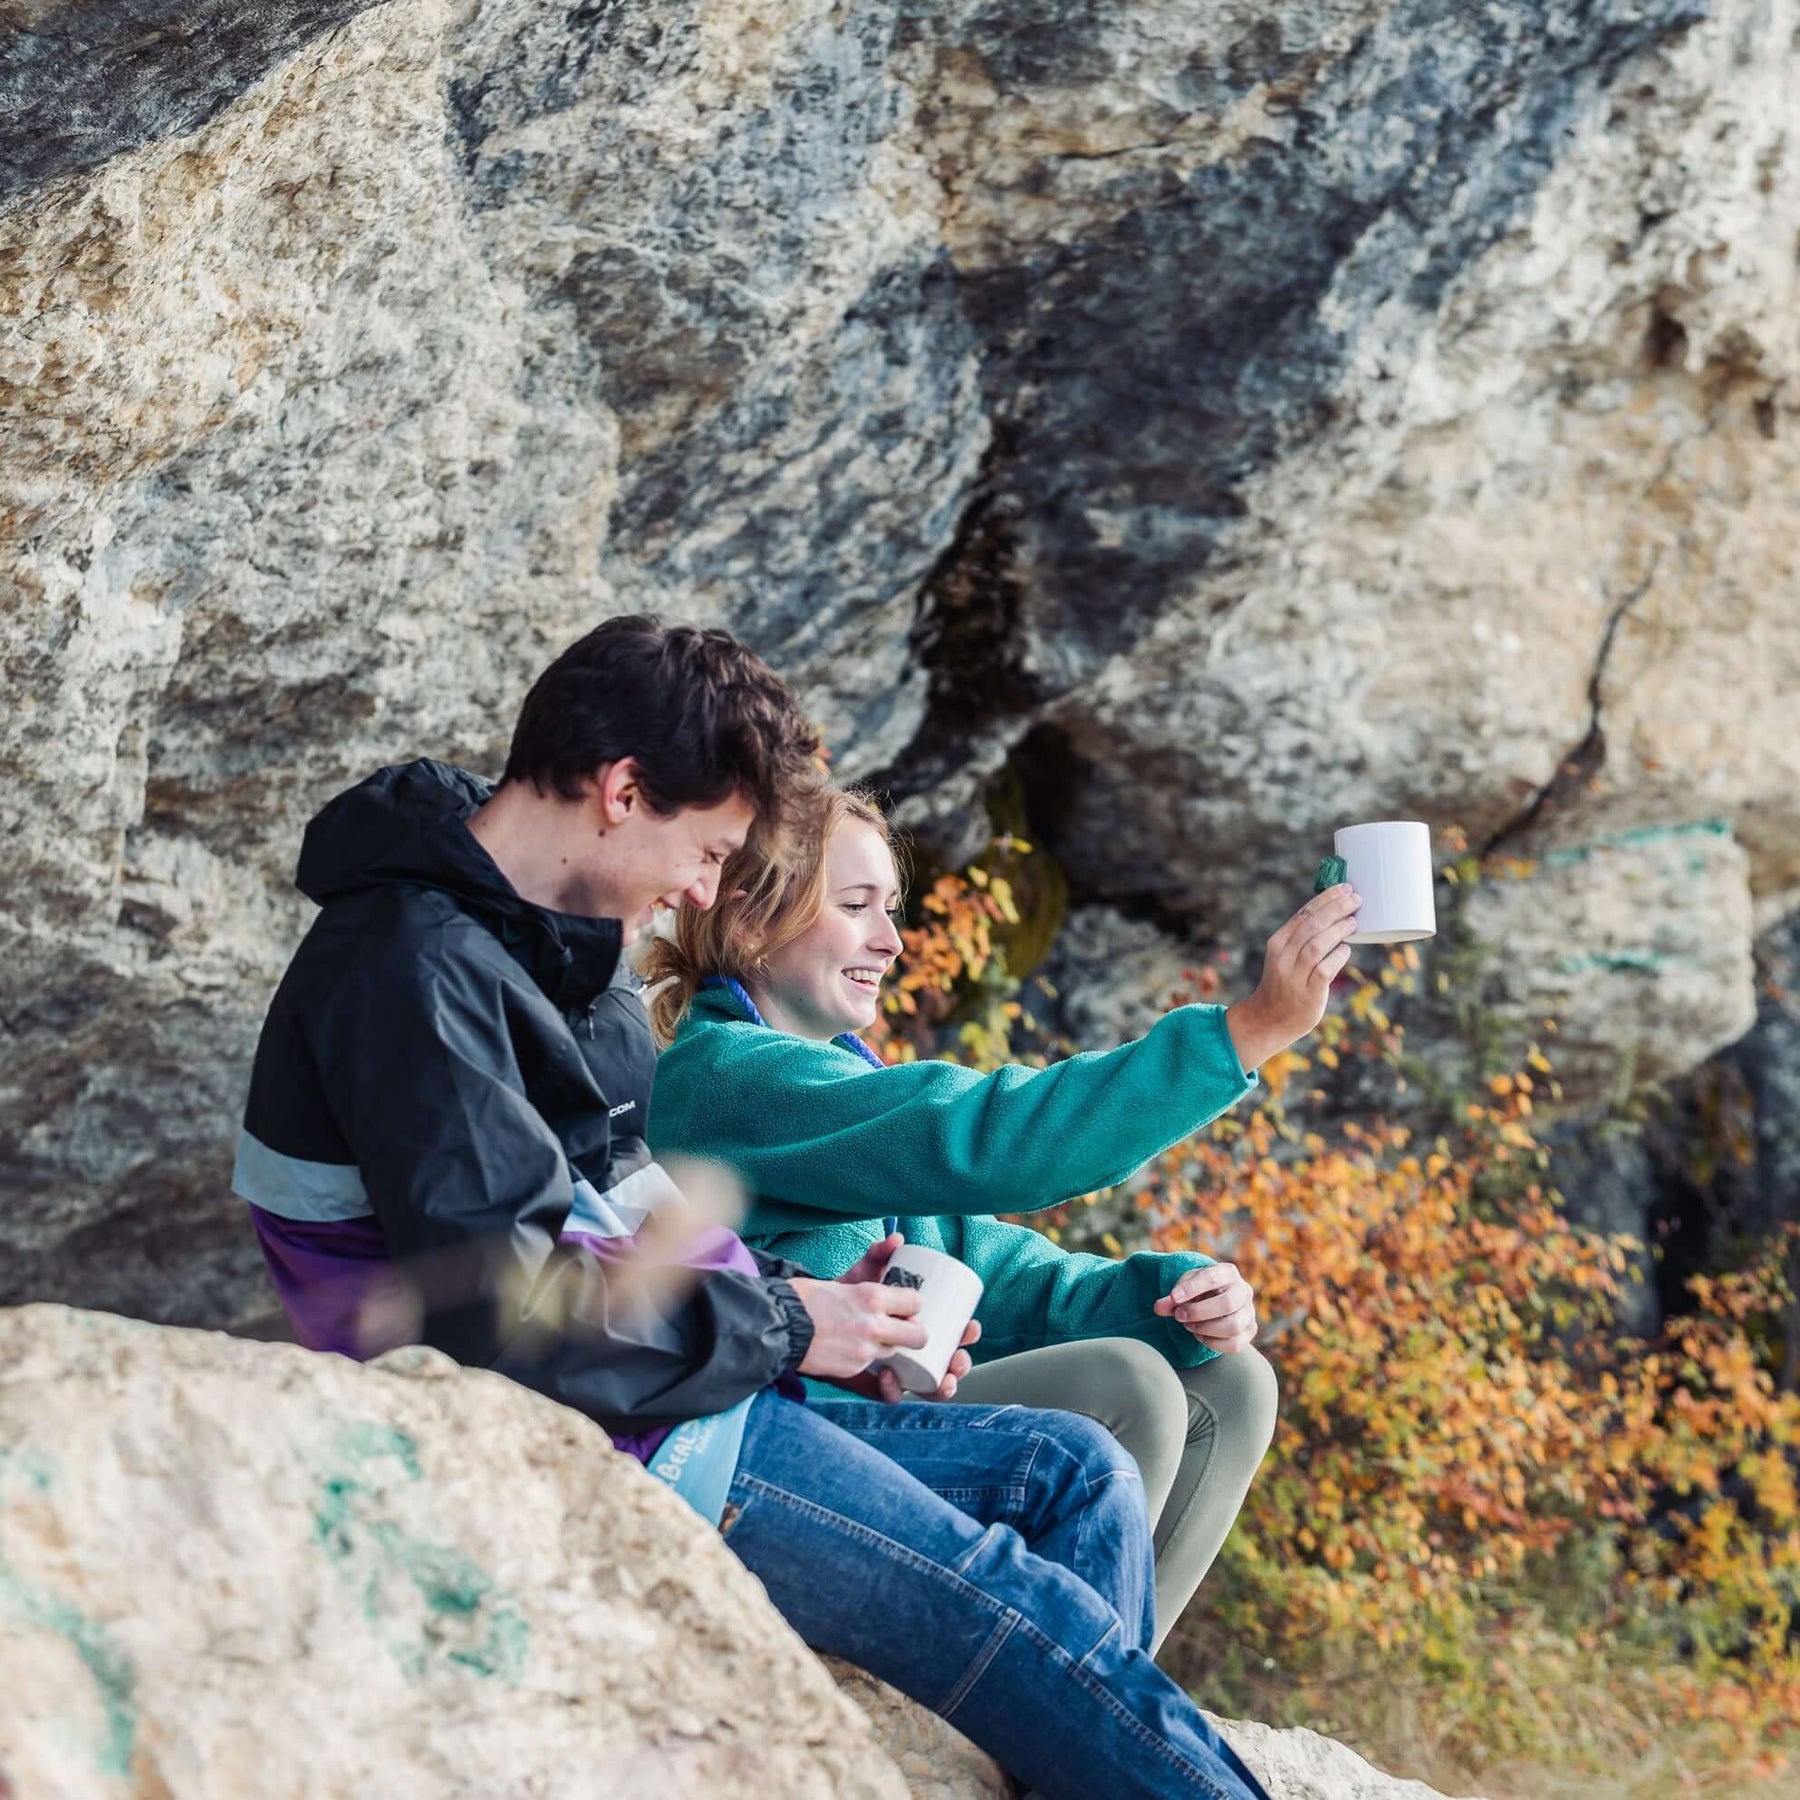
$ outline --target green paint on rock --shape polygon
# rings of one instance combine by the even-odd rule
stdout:
[[[54,1465],[48,1457],[34,1446],[26,1445],[12,1448],[0,1447],[0,1507],[6,1503],[6,1489],[9,1479],[16,1475],[34,1492],[45,1493],[54,1483]]]
[[[1649,950],[1620,950],[1611,952],[1591,952],[1563,959],[1555,965],[1556,972],[1570,975],[1588,973],[1656,973],[1674,963],[1689,959],[1670,953],[1660,953]]]
[[[499,1590],[492,1576],[458,1548],[419,1537],[394,1520],[380,1516],[393,1481],[368,1465],[397,1462],[407,1485],[423,1479],[416,1439],[376,1421],[354,1421],[344,1427],[333,1446],[339,1471],[325,1478],[313,1520],[315,1538],[324,1554],[337,1565],[363,1613],[409,1680],[423,1680],[439,1660],[487,1677],[517,1681],[528,1657],[529,1628],[517,1604]],[[414,1589],[427,1614],[421,1630],[392,1603],[391,1589],[397,1579]]]
[[[1598,852],[1612,850],[1631,850],[1682,839],[1698,837],[1732,837],[1733,829],[1729,820],[1711,818],[1675,824],[1638,827],[1587,843],[1548,850],[1537,860],[1548,869],[1576,866]],[[1704,869],[1704,861],[1696,857],[1689,860],[1689,873],[1698,873]]]
[[[128,1655],[111,1640],[105,1628],[55,1593],[39,1585],[25,1582],[0,1562],[0,1602],[31,1625],[64,1638],[74,1648],[98,1691],[106,1722],[105,1734],[95,1758],[103,1775],[129,1776],[137,1723],[134,1667]]]

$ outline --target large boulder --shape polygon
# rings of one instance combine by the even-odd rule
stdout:
[[[584,1419],[495,1375],[462,1371],[434,1352],[403,1351],[376,1369],[302,1351],[38,1305],[0,1313],[0,1793],[33,1800],[216,1800],[559,1796],[600,1790],[619,1800],[670,1800],[723,1791],[775,1800],[905,1800],[907,1788],[866,1724],[715,1534]]]
[[[1701,1056],[1749,1019],[1747,940],[1800,899],[1800,738],[1785,726],[1800,672],[1796,273],[1795,0],[1254,0],[1206,8],[1180,0],[639,0],[635,5],[483,0],[35,0],[0,19],[0,649],[8,703],[0,720],[0,1299],[59,1296],[185,1322],[239,1322],[267,1305],[252,1243],[225,1191],[233,1124],[260,1009],[306,918],[288,880],[302,822],[340,784],[421,750],[492,770],[531,672],[605,610],[642,604],[738,629],[798,680],[849,773],[882,773],[940,855],[975,845],[998,772],[1085,906],[1171,923],[1181,942],[1254,943],[1301,892],[1334,824],[1400,812],[1462,826],[1476,844],[1586,858],[1483,921],[1525,979],[1516,1006],[1565,1005],[1597,1047],[1587,1085]],[[1710,833],[1703,880],[1595,847],[1696,828]],[[1651,896],[1656,929],[1625,933],[1634,892]]]
[[[37,1304],[0,1313],[0,1796],[13,1800],[540,1800],[596,1793],[613,1800],[762,1800],[1010,1800],[1012,1786],[989,1759],[942,1721],[860,1670],[813,1657],[715,1532],[580,1416],[498,1377],[413,1348],[368,1367],[304,1351]],[[1379,1776],[1327,1739],[1229,1725],[1279,1800],[1323,1800],[1318,1770],[1360,1768],[1359,1780],[1330,1793],[1406,1800],[1425,1791]]]

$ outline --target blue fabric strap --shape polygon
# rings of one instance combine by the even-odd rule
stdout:
[[[651,1475],[665,1483],[712,1525],[719,1526],[731,1481],[736,1469],[752,1395],[725,1412],[687,1421],[673,1429],[646,1465]]]
[[[768,1021],[763,1017],[746,989],[736,979],[716,974],[703,977],[702,986],[729,992],[752,1023],[768,1028]],[[873,1067],[882,1068],[886,1066],[881,1057],[855,1034],[846,1032],[833,1039],[835,1043],[859,1056]],[[899,1228],[897,1215],[883,1218],[884,1236],[893,1234]]]

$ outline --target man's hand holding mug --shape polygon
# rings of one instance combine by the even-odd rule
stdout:
[[[883,1274],[903,1240],[897,1232],[876,1244],[835,1282],[796,1277],[791,1284],[814,1322],[814,1338],[798,1372],[828,1381],[867,1398],[897,1403],[905,1394],[898,1376],[890,1367],[871,1367],[897,1350],[918,1351],[926,1347],[930,1334],[918,1318],[924,1299],[917,1287],[883,1284]],[[948,1401],[972,1364],[966,1348],[980,1338],[980,1323],[971,1319],[936,1391],[915,1397]]]

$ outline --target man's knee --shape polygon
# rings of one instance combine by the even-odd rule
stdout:
[[[1073,1484],[1093,1498],[1116,1487],[1132,1491],[1134,1504],[1141,1504],[1141,1480],[1137,1463],[1109,1428],[1084,1414],[1051,1410],[1036,1413],[1034,1427],[1060,1451],[1062,1457],[1045,1459],[1047,1466],[1055,1469],[1060,1482]]]

